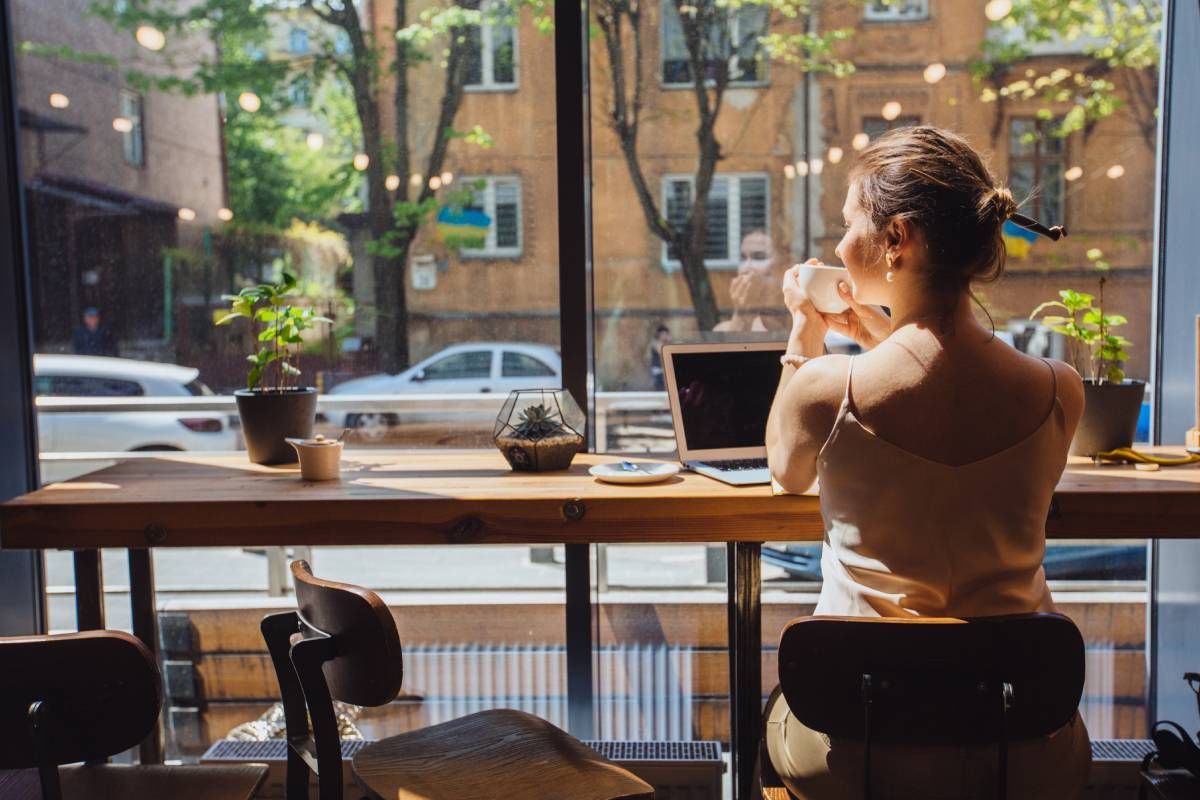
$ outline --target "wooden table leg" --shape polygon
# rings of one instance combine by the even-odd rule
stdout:
[[[130,548],[128,552],[132,622],[133,632],[154,655],[157,662],[159,638],[155,596],[152,551],[147,548]],[[140,745],[140,761],[144,764],[159,764],[163,762],[162,719],[160,714],[159,723],[154,730]]]
[[[731,765],[734,800],[753,800],[756,796],[755,779],[762,724],[761,628],[761,543],[739,542],[728,544],[727,571],[731,722]]]
[[[101,552],[97,549],[84,549],[73,552],[77,627],[79,631],[105,629],[105,620]]]

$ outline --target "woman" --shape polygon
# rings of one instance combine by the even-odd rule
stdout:
[[[795,268],[784,277],[783,295],[793,320],[785,365],[766,431],[769,463],[775,479],[788,491],[803,492],[819,477],[826,534],[822,557],[823,585],[816,614],[876,616],[980,616],[1055,610],[1042,570],[1046,513],[1084,404],[1080,377],[1066,364],[1029,357],[1004,343],[974,318],[970,284],[999,278],[1005,264],[1001,227],[1017,210],[1011,192],[997,185],[977,153],[957,135],[928,126],[891,131],[864,150],[854,168],[844,207],[845,233],[835,252],[849,272],[840,290],[850,309],[840,314],[820,315],[797,284]],[[855,797],[861,794],[861,749],[800,726],[781,700],[768,709],[767,749],[781,778],[800,799]],[[995,748],[911,748],[877,747],[872,771],[883,797],[987,797],[994,789]],[[1010,759],[1010,797],[1063,799],[1082,786],[1091,754],[1086,732],[1079,719],[1046,739],[1013,747]],[[827,328],[854,338],[866,351],[859,356],[820,355]],[[875,307],[888,306],[890,318]]]

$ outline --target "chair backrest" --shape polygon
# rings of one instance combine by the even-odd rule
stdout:
[[[871,695],[871,738],[877,742],[922,744],[996,742],[1001,732],[1010,741],[1047,735],[1065,725],[1076,715],[1084,682],[1084,648],[1081,635],[1071,620],[1055,613],[970,619],[896,619],[817,617],[798,619],[789,624],[781,637],[779,659],[780,685],[791,712],[807,727],[835,736],[862,740],[865,726],[864,698]]]
[[[401,690],[403,674],[401,641],[389,609],[375,592],[353,585],[316,578],[305,561],[299,560],[291,564],[302,631],[306,636],[324,634],[335,639],[335,656],[324,664],[324,673],[332,698],[359,706],[382,706],[394,700]]]
[[[56,765],[113,756],[138,744],[155,727],[163,699],[161,679],[154,657],[138,639],[119,631],[93,631],[58,635],[0,638],[0,742],[0,769],[27,769],[48,761]],[[41,702],[40,749],[30,731],[31,705]]]

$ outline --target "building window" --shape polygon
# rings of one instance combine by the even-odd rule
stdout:
[[[743,174],[739,175],[721,175],[714,178],[707,200],[708,212],[704,257],[707,266],[718,268],[735,268],[740,261],[740,244],[744,236],[756,230],[769,232],[769,181],[765,174]],[[664,179],[664,199],[668,221],[676,230],[682,230],[692,209],[694,186],[694,179],[690,176],[673,176]],[[669,269],[677,268],[679,264],[678,253],[673,247],[663,245],[663,266]]]
[[[486,91],[511,90],[517,87],[516,66],[517,36],[513,21],[507,13],[501,17],[496,16],[496,12],[485,5],[482,11],[485,21],[482,25],[469,27],[466,34],[470,47],[468,52],[467,73],[465,88],[471,91]]]
[[[288,86],[288,96],[290,104],[295,107],[302,108],[306,108],[310,106],[312,101],[312,84],[310,76],[306,75],[298,75]]]
[[[699,0],[699,14],[704,14],[709,21],[705,39],[701,46],[706,81],[714,81],[723,67],[727,67],[730,84],[760,84],[766,81],[766,60],[760,42],[768,27],[768,8],[760,5],[745,5],[735,8],[712,6],[713,0]],[[662,3],[662,82],[668,86],[690,86],[694,84],[687,43],[676,4],[670,1]]]
[[[893,120],[887,120],[881,117],[864,117],[862,130],[873,140],[884,133],[901,128],[919,126],[922,120],[917,116],[900,116]]]
[[[128,131],[122,131],[122,147],[124,159],[128,164],[139,167],[144,165],[143,97],[134,91],[122,90],[120,94],[120,117],[128,120],[130,124]]]
[[[307,30],[295,27],[291,29],[289,36],[289,52],[293,55],[306,55],[309,51],[309,35]]]
[[[928,0],[869,0],[865,6],[865,20],[875,22],[886,22],[924,20],[928,18]]]
[[[480,220],[486,227],[482,236],[472,243],[480,246],[460,247],[461,255],[468,257],[519,257],[522,251],[521,220],[521,185],[518,177],[468,177],[464,179],[464,185],[476,184],[472,200],[462,208],[467,216]]]
[[[1029,118],[1016,118],[1009,121],[1009,185],[1018,201],[1030,198],[1023,210],[1046,225],[1064,224],[1065,168],[1066,154],[1065,139],[1052,134],[1056,122]]]

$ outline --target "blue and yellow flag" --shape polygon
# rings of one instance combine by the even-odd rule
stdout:
[[[1002,236],[1008,256],[1017,259],[1024,259],[1028,257],[1032,245],[1039,235],[1016,224],[1010,220],[1005,220],[1002,229]]]
[[[464,247],[482,247],[485,243],[487,231],[491,223],[491,218],[482,210],[464,207],[456,209],[447,206],[441,208],[436,218],[436,237],[438,241]]]

